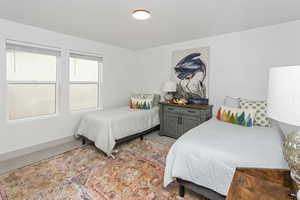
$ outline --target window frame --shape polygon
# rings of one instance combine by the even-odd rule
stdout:
[[[9,49],[11,49],[7,46],[23,46],[25,50],[22,51],[27,52],[45,55],[50,55],[52,54],[40,53],[36,49],[36,53],[30,50],[26,51],[26,48],[30,49],[32,48],[39,49],[42,51],[50,51],[57,52],[57,55],[51,55],[56,57],[56,64],[55,68],[56,72],[56,81],[9,81],[7,75],[7,63],[8,63],[6,59],[5,65],[6,71],[6,94],[7,104],[6,121],[8,122],[29,121],[36,119],[42,119],[50,117],[57,116],[60,114],[59,106],[61,101],[60,100],[60,84],[61,82],[60,77],[60,73],[59,69],[61,68],[62,62],[62,54],[61,50],[57,48],[53,49],[46,46],[38,45],[33,45],[25,43],[25,44],[21,43],[21,44],[13,42],[7,41],[6,40],[5,49],[5,55],[7,59],[7,55]],[[8,107],[9,101],[9,95],[8,89],[9,85],[17,85],[19,84],[23,84],[21,85],[30,84],[46,84],[55,85],[55,109],[54,113],[42,114],[33,116],[23,117],[11,119],[10,116],[9,105]]]
[[[69,83],[69,109],[71,113],[78,113],[92,111],[98,110],[102,110],[102,94],[101,96],[103,81],[103,56],[101,55],[97,55],[93,54],[70,51],[69,56],[69,73],[71,73],[70,70],[70,63],[71,58],[76,58],[88,60],[93,61],[97,61],[98,65],[98,80],[96,81],[71,81],[70,78],[70,74],[68,79]],[[84,108],[73,110],[71,109],[70,86],[72,85],[76,85],[76,84],[80,85],[91,84],[96,84],[97,86],[97,106],[92,108]],[[92,58],[93,59],[88,59],[88,58]]]

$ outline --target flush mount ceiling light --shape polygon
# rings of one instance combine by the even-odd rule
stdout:
[[[151,17],[151,13],[149,11],[142,9],[137,9],[139,10],[134,10],[132,13],[133,18],[137,19],[138,20],[146,20],[150,18]]]

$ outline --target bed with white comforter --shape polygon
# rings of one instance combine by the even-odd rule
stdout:
[[[80,122],[77,130],[75,135],[80,135],[84,136],[90,140],[95,142],[95,146],[97,147],[110,156],[115,145],[117,140],[142,132],[159,125],[159,110],[158,105],[149,110],[135,109],[131,109],[127,106],[125,107],[115,108],[92,112],[86,115],[82,118]]]
[[[283,137],[277,129],[273,128],[256,127],[250,128],[231,124],[219,121],[214,118],[191,130],[177,140],[169,151],[167,158],[164,179],[164,186],[170,184],[176,177],[213,190],[223,195],[227,195],[228,190],[236,168],[241,167],[268,168],[278,168],[287,169],[287,165],[283,157],[282,150]]]

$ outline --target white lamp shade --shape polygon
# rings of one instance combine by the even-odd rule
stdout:
[[[270,69],[269,77],[268,100],[268,113],[269,117],[275,120],[297,126],[300,126],[300,66],[289,66],[287,67],[276,67]]]
[[[164,83],[163,88],[163,92],[176,92],[176,88],[177,86],[176,82],[170,81],[168,81]]]

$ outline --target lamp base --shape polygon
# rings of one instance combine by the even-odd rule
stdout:
[[[290,170],[290,175],[296,185],[295,191],[294,190],[292,195],[291,193],[290,196],[297,197],[297,200],[300,200],[300,191],[297,189],[297,185],[300,185],[300,159],[299,161],[300,150],[299,146],[300,142],[300,132],[298,131],[299,132],[294,132],[288,135],[284,144],[283,151],[284,157],[285,159],[288,163]]]
[[[293,180],[294,180],[296,184],[299,184],[300,182],[300,178],[295,171],[291,169],[290,175]],[[296,196],[297,200],[300,200],[300,190],[296,190],[298,191],[295,191],[295,193],[289,195],[295,198]]]
[[[296,194],[294,193],[289,193],[288,195],[293,198],[297,198],[295,199],[300,200],[300,190],[298,190]]]
[[[300,184],[300,178],[298,174],[297,176],[297,173],[292,169],[291,168],[290,174],[292,179],[298,184]]]

